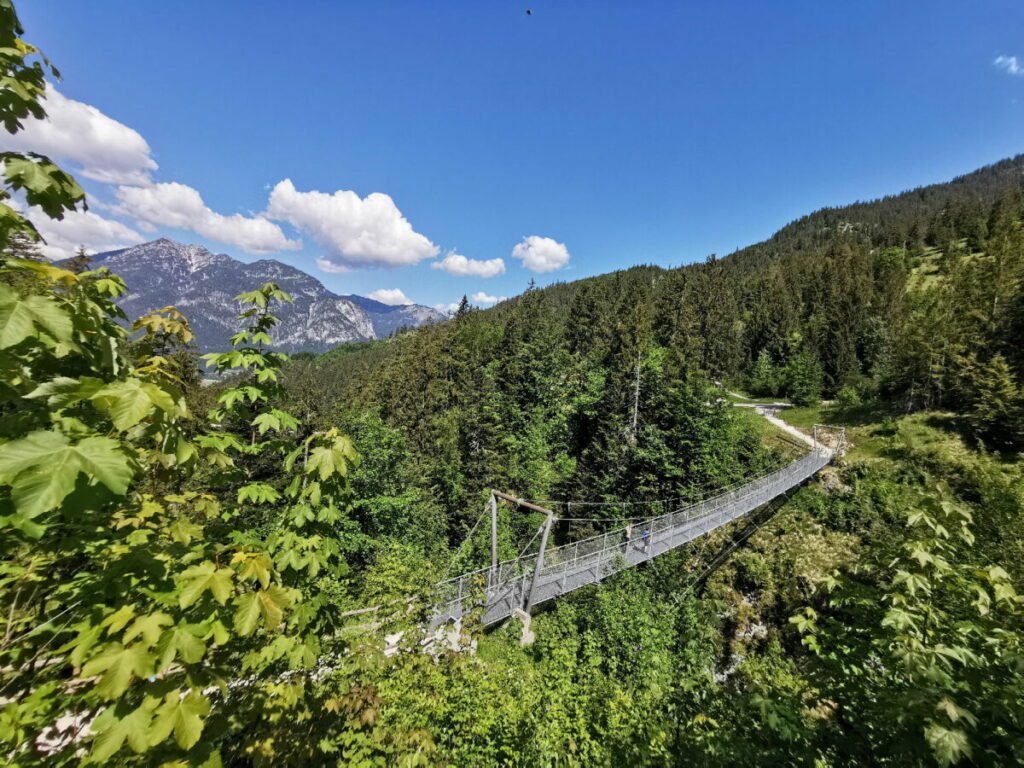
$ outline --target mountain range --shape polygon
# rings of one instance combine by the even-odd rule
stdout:
[[[162,238],[154,241],[91,256],[92,268],[107,267],[126,281],[130,291],[117,302],[131,319],[167,305],[174,305],[188,317],[201,352],[218,351],[227,348],[228,337],[241,327],[236,319],[240,307],[233,297],[271,280],[291,295],[294,303],[274,310],[281,323],[274,329],[275,349],[287,352],[307,351],[322,352],[343,343],[381,338],[404,326],[418,326],[442,319],[445,315],[429,307],[414,304],[394,306],[356,295],[337,296],[313,277],[299,269],[272,259],[244,263],[225,254],[216,254],[201,246],[185,244]]]

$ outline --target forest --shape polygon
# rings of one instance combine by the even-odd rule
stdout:
[[[670,270],[650,265],[525,292],[486,311],[463,304],[449,320],[379,340],[290,357],[274,350],[275,308],[291,300],[277,285],[239,286],[239,332],[203,360],[194,352],[187,316],[170,306],[128,319],[115,303],[131,286],[82,257],[60,267],[38,256],[38,235],[16,199],[58,218],[86,202],[78,182],[44,156],[4,151],[0,231],[0,750],[6,765],[288,766],[685,765],[1008,765],[1024,763],[1024,462],[1024,156],[1007,159],[944,184],[810,214],[749,249]],[[700,495],[762,473],[798,451],[774,427],[732,402],[745,398],[790,401],[782,417],[800,429],[822,421],[848,427],[849,453],[780,504],[743,543],[732,527],[536,609],[533,644],[522,646],[516,620],[486,628],[467,620],[453,641],[425,652],[422,642],[441,578],[487,564],[489,541],[476,524],[491,487],[525,498],[588,501],[582,521],[554,533],[561,542],[603,531],[633,503]],[[26,41],[12,4],[0,2],[0,121],[11,134],[36,115],[52,65]],[[537,527],[540,515],[502,506],[500,557],[516,557]]]

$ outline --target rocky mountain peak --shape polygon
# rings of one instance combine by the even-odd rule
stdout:
[[[202,352],[224,350],[228,345],[228,337],[240,329],[236,317],[240,308],[232,297],[270,281],[276,282],[292,296],[294,303],[275,309],[281,321],[275,329],[276,348],[288,352],[305,350],[321,352],[343,343],[384,337],[400,326],[417,326],[441,319],[440,313],[424,306],[388,307],[386,311],[376,311],[372,304],[364,306],[362,297],[335,295],[313,277],[299,269],[270,258],[246,263],[221,253],[213,253],[203,246],[179,243],[165,238],[93,256],[94,265],[108,267],[126,281],[130,292],[117,301],[131,318],[164,306],[175,305],[188,317]]]
[[[155,240],[115,251],[98,254],[93,257],[94,262],[102,262],[113,270],[117,266],[124,265],[128,266],[142,264],[159,264],[168,269],[185,270],[190,274],[213,264],[222,264],[233,260],[225,254],[214,254],[204,247],[199,245],[178,243],[165,237]]]

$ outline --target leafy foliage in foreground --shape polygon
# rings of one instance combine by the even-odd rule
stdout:
[[[84,205],[85,193],[75,180],[46,157],[40,154],[8,151],[0,153],[5,189],[0,190],[0,242],[6,243],[15,235],[27,236],[32,240],[39,240],[40,236],[34,225],[14,207],[2,201],[10,199],[12,191],[20,192],[28,206],[37,206],[45,215],[55,219],[62,219],[65,213]],[[46,114],[43,106],[47,71],[57,79],[60,74],[38,49],[22,40],[23,29],[11,1],[5,0],[0,5],[0,121],[6,131],[13,134],[20,131],[26,118],[43,119]]]
[[[985,455],[956,439],[949,416],[921,415],[871,425],[874,459],[826,473],[822,484],[803,489],[695,594],[694,579],[730,534],[719,531],[696,552],[677,552],[566,598],[536,618],[537,644],[521,649],[513,625],[484,634],[471,625],[449,642],[457,649],[478,641],[477,653],[424,652],[418,641],[438,562],[451,556],[486,485],[610,501],[680,494],[724,484],[774,460],[753,429],[726,406],[707,376],[733,376],[808,403],[835,392],[843,415],[887,409],[869,401],[880,390],[910,406],[956,406],[968,433],[1002,449],[1019,443],[1021,207],[978,179],[1008,180],[1002,165],[950,185],[839,212],[821,211],[746,253],[667,275],[647,268],[528,294],[489,313],[463,311],[450,323],[295,365],[270,350],[274,303],[289,300],[273,283],[240,296],[248,326],[207,363],[228,378],[223,387],[199,388],[185,319],[170,306],[136,320],[129,340],[114,301],[126,288],[117,277],[78,262],[73,274],[30,259],[33,231],[9,206],[0,210],[0,355],[0,751],[12,765],[667,765],[1003,765],[1024,763],[1020,585],[1024,572],[1024,475],[1018,460]],[[41,115],[42,72],[7,1],[0,0],[3,82],[0,117],[10,131],[28,114]],[[41,158],[4,156],[7,183],[54,217],[78,204],[81,190]],[[505,514],[501,551],[514,555],[531,521]],[[940,280],[913,287],[910,274],[941,252]],[[470,541],[459,567],[483,555]],[[601,527],[600,513],[584,523],[584,533]],[[382,654],[386,632],[397,654]]]
[[[349,504],[348,472],[357,459],[350,441],[334,429],[295,440],[298,421],[268,403],[285,358],[262,348],[275,321],[267,307],[289,298],[271,283],[238,299],[254,306],[242,315],[252,323],[233,351],[211,356],[210,364],[222,371],[240,367],[242,380],[220,393],[216,420],[244,425],[251,438],[243,443],[234,433],[203,428],[190,438],[191,417],[178,383],[177,368],[161,355],[130,359],[114,299],[125,286],[103,270],[78,275],[35,262],[8,262],[3,270],[29,270],[51,283],[50,291],[26,296],[2,286],[0,309],[8,319],[0,353],[0,365],[6,371],[0,451],[3,641],[0,652],[6,704],[0,717],[0,733],[18,764],[77,762],[83,743],[89,744],[89,760],[103,763],[125,750],[170,760],[185,755],[190,763],[219,764],[217,742],[225,723],[261,719],[283,689],[298,695],[335,635],[339,613],[325,610],[332,582],[337,590],[347,570],[335,530]],[[145,333],[138,347],[150,346],[154,332],[185,341],[189,329],[179,316],[169,311],[135,323]],[[255,476],[253,464],[275,458],[293,480],[279,489]],[[243,751],[269,747],[247,742],[233,747]],[[229,483],[234,494],[210,492]]]
[[[975,544],[970,511],[956,500],[946,484],[938,481],[935,494],[922,494],[906,516],[909,536],[894,547],[885,547],[842,577],[830,577],[822,581],[825,614],[821,618],[812,606],[791,619],[805,637],[803,641],[820,659],[827,688],[841,693],[844,707],[835,717],[866,734],[856,747],[866,759],[907,762],[919,757],[924,741],[941,764],[952,764],[971,757],[976,764],[1004,765],[1021,757],[1024,718],[1017,701],[1024,679],[1024,649],[1019,631],[1024,617],[1024,602],[1016,592],[1010,574],[1002,568],[958,561],[963,548]],[[880,726],[869,732],[852,716],[867,710]]]

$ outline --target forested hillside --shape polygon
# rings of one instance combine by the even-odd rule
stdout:
[[[486,312],[466,309],[451,323],[306,364],[293,380],[303,380],[312,409],[342,403],[378,410],[388,423],[403,427],[419,452],[433,455],[446,476],[430,479],[450,499],[458,498],[462,466],[474,489],[491,480],[538,496],[550,493],[659,493],[670,480],[645,477],[642,463],[652,460],[650,442],[639,437],[644,428],[672,432],[682,397],[704,403],[708,380],[724,381],[762,396],[790,396],[801,405],[842,396],[844,402],[882,400],[896,412],[945,407],[963,414],[970,433],[992,449],[1018,448],[1024,436],[1021,384],[1024,379],[1024,234],[1024,155],[950,182],[874,202],[821,211],[788,226],[770,240],[724,258],[672,270],[643,267],[526,293]],[[505,460],[525,454],[542,463],[524,471]],[[593,478],[608,474],[608,484],[594,487]]]
[[[450,321],[293,360],[273,349],[277,310],[292,299],[276,284],[238,287],[242,329],[201,363],[223,377],[215,387],[201,387],[188,318],[168,306],[126,319],[115,301],[131,288],[105,268],[57,267],[32,256],[38,233],[18,211],[0,201],[0,752],[10,765],[282,766],[287,765],[921,765],[1009,765],[1024,762],[1024,604],[1024,488],[1021,330],[1024,323],[1022,157],[936,187],[812,215],[738,254],[672,270],[648,266],[526,292],[487,311],[462,307]],[[573,500],[576,519],[554,531],[559,544],[605,530],[634,503],[694,497],[767,471],[802,449],[748,409],[734,408],[729,390],[794,400],[784,417],[800,429],[825,421],[848,426],[852,448],[842,460],[748,525],[746,520],[540,608],[531,625],[537,641],[523,647],[517,620],[486,630],[472,619],[432,644],[425,631],[442,577],[486,564],[489,544],[477,523],[490,487],[535,499]],[[0,63],[8,77],[0,120],[11,131],[42,108],[44,62],[26,42],[12,7],[0,3]],[[5,188],[58,218],[84,201],[83,189],[44,157],[6,154]],[[500,556],[513,557],[530,546],[540,515],[502,507]]]

